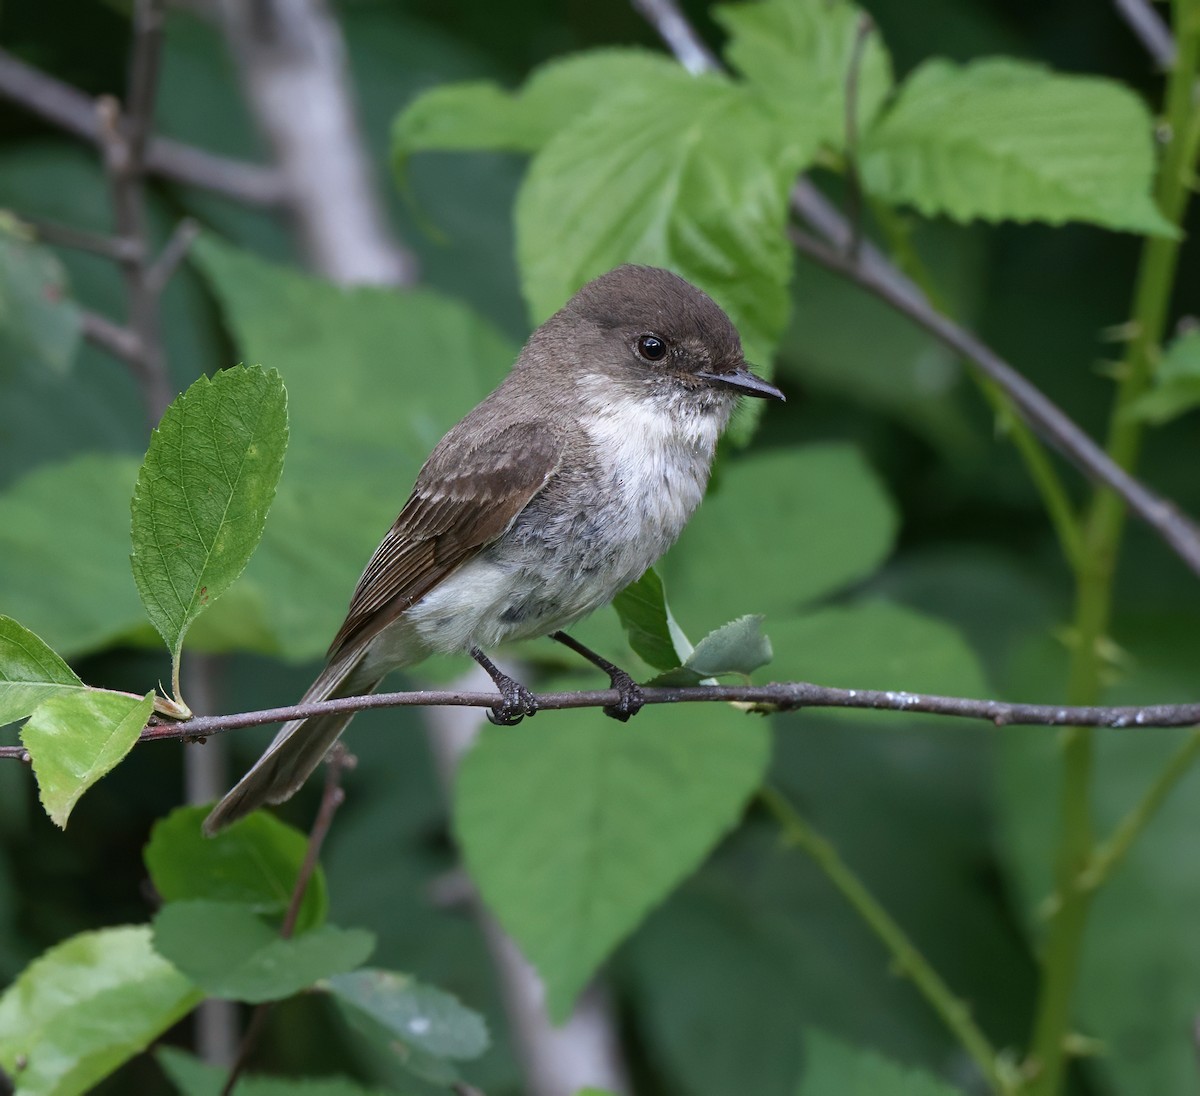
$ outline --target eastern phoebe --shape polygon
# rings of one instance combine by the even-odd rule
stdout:
[[[705,294],[667,270],[626,264],[589,283],[532,334],[506,379],[440,441],[419,474],[412,494],[363,572],[325,668],[303,698],[308,701],[370,693],[390,670],[414,665],[432,653],[467,652],[491,675],[501,695],[488,717],[508,725],[536,712],[536,699],[526,687],[501,672],[483,652],[503,642],[550,635],[606,671],[621,699],[605,713],[626,720],[643,705],[639,688],[629,675],[560,631],[604,604],[644,573],[674,542],[705,493],[717,443],[740,395],[784,399],[782,392],[747,369],[737,331],[720,307]],[[279,803],[293,795],[321,761],[352,716],[340,713],[287,722],[256,764],[211,812],[204,825],[210,835],[265,803]]]

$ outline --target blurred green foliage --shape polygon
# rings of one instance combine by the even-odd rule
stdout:
[[[838,55],[827,74],[788,70],[787,43],[809,40],[805,24],[775,25],[767,9],[688,7],[713,45],[740,31],[729,59],[748,81],[708,80],[713,113],[730,117],[720,141],[681,148],[691,89],[673,75],[649,84],[666,60],[618,52],[537,108],[534,82],[513,100],[503,93],[573,50],[659,44],[625,5],[347,0],[338,7],[368,142],[396,230],[420,257],[424,285],[413,292],[335,289],[300,272],[285,225],[207,193],[156,182],[151,212],[156,240],[185,212],[208,230],[163,299],[168,360],[176,387],[243,360],[279,370],[288,389],[292,445],[260,550],[227,597],[197,622],[188,642],[223,652],[215,706],[227,712],[288,702],[308,683],[317,658],[339,621],[355,577],[436,438],[504,373],[522,336],[581,279],[625,258],[672,262],[725,296],[790,397],[767,411],[748,449],[725,456],[710,498],[662,569],[678,624],[694,639],[746,612],[763,613],[775,660],[761,678],[1062,702],[1069,646],[1070,574],[1019,458],[951,354],[848,284],[800,261],[785,292],[790,256],[778,235],[790,172],[840,143]],[[488,734],[466,765],[456,826],[480,885],[546,975],[560,1013],[599,959],[650,911],[606,968],[639,1093],[698,1096],[846,1093],[821,1078],[858,1069],[863,1092],[972,1090],[973,1066],[823,876],[779,839],[756,807],[729,833],[769,760],[770,779],[834,842],[1002,1049],[1027,1045],[1057,825],[1058,741],[1044,729],[998,731],[902,716],[796,713],[752,724],[714,704],[648,712],[627,729],[582,712]],[[87,344],[63,372],[73,319],[52,308],[46,324],[0,338],[0,610],[38,632],[90,684],[142,694],[171,670],[139,608],[126,562],[134,457],[147,446],[137,388],[122,365]],[[325,852],[329,918],[376,934],[374,961],[442,988],[487,1017],[493,1045],[462,1072],[491,1096],[522,1091],[496,988],[478,930],[430,896],[457,861],[454,830],[412,711],[359,716],[349,742],[361,760]],[[181,800],[180,747],[142,746],[76,805],[65,835],[39,811],[25,770],[0,769],[0,985],[73,933],[107,930],[159,986],[166,1011],[190,1008],[195,991],[162,975],[145,928],[155,909],[140,887],[148,872],[170,904],[215,897],[263,916],[262,895],[193,893],[153,862],[163,817]],[[1127,320],[1138,238],[1089,225],[977,227],[907,220],[894,222],[945,303],[1098,437],[1110,404],[1114,329]],[[1182,1093],[1195,1087],[1190,1026],[1200,989],[1195,773],[1187,777],[1097,901],[1084,955],[1076,1024],[1108,1048],[1071,1075],[1076,1093]],[[875,0],[859,110],[875,115],[893,78],[917,101],[934,80],[982,81],[978,59],[1001,54],[1124,82],[1101,121],[1136,131],[1160,99],[1160,76],[1108,5],[984,2]],[[1148,531],[1134,526],[1125,539],[1105,668],[1106,701],[1129,703],[1194,699],[1200,588]],[[218,33],[182,9],[169,20],[158,121],[163,132],[230,155],[263,156]],[[100,231],[110,226],[103,175],[89,153],[0,101],[0,207]],[[3,47],[92,93],[122,87],[129,29],[122,4],[8,0],[0,14]],[[426,1091],[317,995],[275,1011],[256,1070],[350,1075],[314,1092]],[[1180,333],[1157,386],[1133,412],[1154,423],[1139,472],[1193,514],[1200,510],[1194,333]],[[1182,734],[1110,731],[1097,734],[1096,827],[1107,834],[1162,769]],[[585,130],[596,156],[637,121],[646,188],[611,206],[560,130],[600,87],[595,73],[630,84]],[[120,316],[121,286],[107,261],[77,252],[18,253],[5,235],[1,292],[20,262],[54,274],[85,307]],[[760,201],[755,234],[679,235],[649,200],[674,178],[706,225],[729,194]],[[929,103],[910,102],[866,138],[864,175],[892,199],[913,196],[887,141],[932,123]],[[176,1051],[126,1066],[103,1092],[219,1091],[202,1066]],[[776,125],[806,125],[803,96],[826,102],[825,129],[780,149],[772,171],[750,161]],[[1098,222],[1157,228],[1147,206],[1115,209],[1104,165],[1090,164]],[[579,634],[639,669],[608,610]],[[977,185],[918,207],[967,218],[989,197]],[[586,252],[559,243],[571,227],[540,213],[597,213]],[[1060,178],[1029,183],[1029,214],[1059,219]],[[161,1016],[129,1012],[122,1038],[142,1044],[162,1030]],[[1172,318],[1197,299],[1200,266],[1181,265]],[[485,108],[447,135],[436,98]],[[256,756],[266,732],[237,733],[234,768]],[[43,959],[87,967],[86,936]],[[408,146],[400,187],[392,175],[394,119]],[[1031,105],[1072,89],[1043,86],[1021,65]],[[639,813],[605,790],[630,774]],[[303,827],[312,819],[311,792],[283,809]],[[530,189],[515,201],[527,161],[507,149],[537,153]],[[746,107],[751,93],[771,98],[771,124]],[[526,652],[561,671],[561,654],[534,643]],[[743,251],[761,260],[731,273],[723,260]],[[1140,147],[1138,186],[1149,187],[1149,144]],[[969,169],[989,177],[986,141]],[[597,868],[567,884],[581,854]],[[937,55],[967,67],[918,68]],[[901,1067],[845,1049],[869,1046]],[[671,892],[718,838],[716,852]],[[694,786],[670,778],[687,761]]]

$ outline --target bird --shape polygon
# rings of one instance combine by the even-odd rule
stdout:
[[[507,641],[550,636],[606,671],[619,698],[604,714],[625,721],[643,705],[641,690],[628,673],[571,637],[564,631],[642,576],[674,543],[705,494],[720,435],[741,396],[783,400],[785,394],[747,366],[737,328],[714,299],[678,275],[657,267],[624,264],[589,282],[532,333],[505,379],[441,439],[420,471],[411,494],[362,573],[324,667],[301,702],[369,694],[391,670],[412,666],[433,653],[466,652],[491,675],[500,696],[488,717],[509,726],[538,711],[534,693],[496,667],[486,652]],[[302,787],[353,717],[340,712],[287,721],[253,767],[210,812],[203,827],[210,836],[264,804],[280,804]]]

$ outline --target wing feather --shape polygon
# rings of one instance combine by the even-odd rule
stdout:
[[[331,659],[349,646],[362,644],[376,635],[447,576],[505,533],[519,514],[547,484],[561,464],[565,438],[561,431],[543,422],[519,422],[507,426],[480,444],[451,432],[435,450],[418,477],[413,493],[368,563],[352,597],[347,617],[329,649]]]

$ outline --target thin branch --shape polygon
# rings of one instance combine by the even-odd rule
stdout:
[[[354,767],[355,760],[339,742],[331,749],[326,762],[326,777],[320,805],[310,833],[305,855],[297,876],[280,932],[282,939],[289,939],[293,935],[303,900],[318,863],[321,849],[331,827],[334,816],[345,797],[341,783],[344,773]],[[253,1053],[261,1036],[272,1002],[263,1002],[256,1007],[240,1046],[237,1058],[231,1068],[221,1092],[221,1096],[230,1096]]]
[[[830,246],[796,231],[792,238],[797,248],[828,268],[855,281],[903,313],[960,354],[999,384],[1034,430],[1091,480],[1108,486],[1125,500],[1131,511],[1152,527],[1195,573],[1200,574],[1200,529],[1171,503],[1157,495],[1119,466],[1058,407],[977,337],[936,310],[921,290],[877,249],[865,243],[857,260],[849,260],[842,254],[852,242],[853,231],[844,218],[812,184],[801,178],[792,191],[792,207]],[[681,62],[691,69],[702,58],[711,70],[720,66],[709,50],[699,54],[693,47],[699,41],[674,0],[631,0],[634,6],[652,23]]]
[[[156,295],[160,294],[184,258],[200,232],[200,225],[190,217],[184,217],[178,223],[156,260],[145,272],[145,278],[148,289]]]
[[[857,283],[918,324],[975,365],[1007,393],[1020,413],[1036,432],[1094,482],[1110,487],[1126,501],[1131,511],[1152,527],[1194,572],[1200,575],[1200,528],[1175,505],[1151,490],[1113,461],[1086,433],[1031,383],[976,336],[931,307],[912,283],[908,292],[898,292],[891,277],[883,278],[865,262],[850,260],[834,248],[796,229],[789,233],[796,248],[825,267]]]
[[[1176,55],[1176,44],[1167,24],[1148,0],[1113,0],[1117,12],[1127,24],[1157,65],[1164,70],[1172,68]]]
[[[31,227],[39,240],[50,244],[99,255],[117,262],[127,261],[140,256],[142,246],[139,240],[89,231],[28,214],[21,213],[20,221]]]
[[[687,71],[696,74],[720,68],[720,63],[672,0],[632,0],[632,5],[653,27]]]
[[[141,361],[141,349],[140,342],[136,334],[128,328],[115,322],[100,314],[88,309],[82,309],[80,313],[83,335],[88,341],[105,350],[125,363]]]
[[[882,710],[982,720],[997,726],[1022,725],[1134,728],[1200,725],[1200,703],[1169,705],[1102,707],[1075,707],[1019,703],[908,692],[835,688],[802,682],[759,685],[722,685],[683,687],[642,687],[646,704],[717,702],[744,704],[760,712],[789,711],[814,708]],[[489,708],[498,702],[495,691],[424,690],[354,696],[220,716],[197,716],[182,722],[155,720],[142,732],[142,740],[199,739],[241,728],[321,715],[383,708],[459,706]],[[615,689],[538,694],[537,699],[541,711],[608,706],[620,699]]]
[[[780,825],[786,842],[808,854],[889,952],[898,971],[908,978],[975,1062],[994,1094],[1008,1094],[1017,1092],[1017,1079],[1004,1073],[999,1055],[971,1016],[969,1006],[953,993],[907,935],[841,857],[831,843],[815,830],[778,790],[767,785],[759,794],[759,799]]]
[[[151,137],[145,149],[145,166],[148,171],[176,182],[209,189],[251,206],[272,207],[282,205],[285,195],[282,176],[277,170],[215,154],[169,138]],[[96,117],[94,100],[86,94],[22,61],[6,51],[0,49],[0,96],[8,99],[67,133],[97,146],[101,145],[101,134]]]

